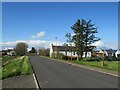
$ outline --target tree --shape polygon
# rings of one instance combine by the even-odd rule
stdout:
[[[30,53],[37,53],[37,51],[33,46],[30,52],[29,50]]]
[[[70,48],[71,56],[71,61],[72,59],[72,40],[73,42],[71,33],[66,33],[66,35],[65,35],[67,39],[66,41],[70,44]]]
[[[63,46],[65,46],[65,54],[67,57],[67,53],[68,49],[66,48],[68,48],[68,44],[64,43]]]
[[[83,40],[85,47],[84,46],[85,53],[85,57],[87,57],[87,53],[88,51],[92,51],[95,47],[90,45],[94,43],[95,43],[95,42],[100,40],[100,38],[96,37],[95,34],[98,33],[97,28],[93,27],[95,26],[95,24],[91,24],[91,20],[90,19],[87,23],[87,21],[83,19],[82,20],[84,24],[83,25],[83,30],[84,34],[83,32],[84,40]]]
[[[28,45],[25,43],[20,42],[19,44],[18,42],[15,48],[16,55],[21,55],[19,56],[24,55],[25,55],[25,54],[27,51]]]
[[[88,51],[92,51],[95,47],[95,46],[90,45],[94,43],[95,43],[95,42],[100,40],[100,38],[96,37],[95,34],[98,33],[97,28],[94,27],[95,24],[91,24],[91,20],[90,19],[87,23],[87,21],[83,19],[79,20],[79,18],[76,23],[71,27],[74,32],[75,35],[73,37],[73,42],[75,43],[76,49],[78,56],[80,56],[81,59],[83,55],[83,52],[85,52],[85,57],[87,57],[87,53]]]
[[[84,44],[83,39],[84,41],[84,34],[83,36],[84,32],[84,20],[81,20],[80,22],[79,18],[76,23],[71,27],[74,33],[73,39],[72,37],[74,43],[76,47],[76,51],[78,56],[77,59],[77,61],[79,57],[82,59],[84,48]]]
[[[41,53],[38,53],[42,56],[46,56],[49,57],[50,51],[50,49],[49,48],[45,49],[46,48],[42,48],[38,51]]]

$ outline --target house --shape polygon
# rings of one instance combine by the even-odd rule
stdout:
[[[17,54],[16,53],[14,49],[8,49],[7,51],[7,55],[13,56]]]
[[[104,51],[106,52],[106,56],[111,57],[115,56],[115,54],[117,50],[109,49]]]
[[[0,56],[2,56],[2,52],[0,52]]]
[[[110,49],[104,50],[102,50],[102,49],[97,52],[97,57],[102,57],[103,58],[107,56],[107,57],[111,57],[115,56],[115,54],[117,50]]]
[[[120,49],[116,51],[115,56],[118,58],[120,58]]]
[[[0,51],[0,56],[8,55],[6,54],[8,53],[1,51]]]
[[[96,54],[97,57],[102,57],[103,58],[105,54],[104,50],[100,50],[96,52],[97,56]]]
[[[0,56],[2,56],[7,55],[7,54],[6,50],[1,50],[0,52]]]
[[[72,57],[77,57],[77,52],[75,50],[77,48],[75,46],[55,46],[52,44],[50,48],[50,57],[52,57],[52,53],[56,53],[59,52],[59,53],[63,53],[65,56],[72,56]],[[87,52],[87,57],[91,57],[91,52]],[[85,57],[85,52],[83,52],[83,57]],[[73,52],[71,53],[71,51]],[[72,55],[71,55],[72,54]]]

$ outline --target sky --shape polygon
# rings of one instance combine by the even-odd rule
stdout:
[[[120,0],[2,0],[2,2],[118,2]]]
[[[73,31],[70,27],[79,19],[92,20],[92,23],[95,23],[95,27],[98,27],[98,31],[99,33],[95,35],[99,37],[100,37],[102,41],[97,42],[96,45],[101,48],[102,47],[106,47],[116,49],[118,49],[118,3],[116,2],[79,2],[75,3],[71,2],[64,2],[58,3],[52,2],[46,3],[48,2],[13,2],[7,3],[9,2],[6,2],[2,3],[2,41],[0,41],[4,49],[9,47],[10,48],[15,46],[17,42],[21,41],[29,44],[29,46],[42,47],[49,47],[50,45],[51,44],[56,42],[55,37],[57,37],[57,44],[61,44],[66,42],[65,34],[68,32],[73,33]]]

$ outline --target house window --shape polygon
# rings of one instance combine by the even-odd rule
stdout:
[[[87,56],[90,57],[90,53],[87,53]]]
[[[73,55],[75,55],[75,52],[73,52]]]
[[[117,57],[120,58],[120,54],[117,54]]]
[[[65,50],[65,54],[67,57],[67,50]]]

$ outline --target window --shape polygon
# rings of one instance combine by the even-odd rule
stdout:
[[[75,55],[75,52],[73,52],[73,55]]]
[[[117,54],[117,57],[120,58],[120,54]]]

